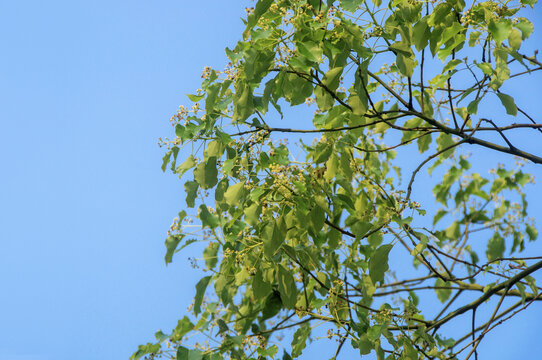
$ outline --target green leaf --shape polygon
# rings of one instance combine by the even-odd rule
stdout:
[[[148,343],[145,345],[140,345],[138,346],[138,350],[129,358],[132,359],[137,360],[139,359],[145,355],[150,354],[154,354],[160,350],[160,344],[158,343],[156,344]]]
[[[311,210],[309,214],[309,219],[312,231],[313,231],[315,235],[322,229],[325,221],[325,213],[323,209],[319,206],[315,205]]]
[[[403,75],[408,77],[412,77],[414,68],[417,64],[417,61],[411,56],[406,56],[402,54],[398,54],[396,59],[396,63],[398,68]]]
[[[274,0],[258,0],[255,7],[254,11],[254,15],[256,19],[256,21],[260,19],[262,15],[266,13],[272,4],[273,4]]]
[[[506,185],[507,183],[505,179],[501,178],[496,178],[498,179],[495,179],[490,189],[490,194],[496,194],[500,192]]]
[[[352,108],[352,112],[356,115],[363,115],[367,112],[368,108],[368,99],[365,93],[363,92],[360,93],[356,93],[352,92],[348,99],[348,103],[351,108]]]
[[[219,219],[217,216],[210,213],[206,205],[202,204],[199,208],[199,212],[198,216],[200,219],[202,223],[202,227],[208,227],[212,229],[216,228],[217,227],[219,223]]]
[[[262,310],[261,315],[262,320],[265,320],[271,318],[280,312],[282,308],[282,303],[280,293],[277,291],[273,290],[273,292],[267,297]]]
[[[453,240],[457,240],[460,236],[461,235],[460,226],[459,222],[455,221],[445,230],[445,234],[448,239]]]
[[[538,232],[536,228],[528,224],[525,226],[525,230],[528,236],[529,236],[529,240],[532,241],[536,240],[538,236]]]
[[[297,45],[298,51],[309,60],[313,62],[320,62],[322,59],[323,49],[316,43],[311,41],[307,41],[305,42],[298,42]]]
[[[205,109],[208,114],[212,112],[214,109],[216,102],[218,94],[222,84],[218,83],[214,83],[207,88],[206,92],[207,94],[205,104]]]
[[[369,340],[369,339],[367,334],[363,334],[356,343],[355,346],[359,349],[360,355],[367,355],[373,350],[375,345],[373,341]]]
[[[287,350],[283,350],[283,355],[282,360],[293,360],[291,356],[285,351]]]
[[[220,158],[222,155],[224,151],[224,147],[221,141],[219,140],[214,140],[210,142],[209,143],[204,152],[204,158],[206,162],[211,157]]]
[[[205,95],[198,95],[190,94],[186,94],[186,96],[191,100],[189,101],[196,102],[197,102],[204,98]]]
[[[451,294],[452,290],[450,289],[440,289],[436,288],[435,291],[440,302],[442,303],[446,302],[449,298]],[[448,287],[451,285],[440,278],[438,278],[435,283],[435,287]]]
[[[203,358],[203,353],[199,350],[194,349],[190,349],[188,352],[187,360],[202,360]]]
[[[176,360],[189,360],[189,354],[190,350],[182,346],[179,346],[177,349],[176,356]]]
[[[329,70],[327,71],[322,80],[322,82],[326,87],[332,91],[334,91],[338,88],[340,81],[341,76],[344,68],[342,67],[336,67]]]
[[[254,13],[247,17],[247,26],[243,34],[243,39],[247,39],[250,32],[258,22],[258,21],[268,10],[273,2],[273,0],[258,0],[254,9]]]
[[[205,261],[206,265],[206,267],[210,270],[212,270],[216,265],[218,261],[217,257],[217,253],[219,248],[219,243],[215,242],[211,242],[204,250],[203,253],[203,257]]]
[[[409,341],[405,341],[403,345],[403,355],[402,360],[417,360],[419,359],[418,354],[419,356],[418,352],[412,345]]]
[[[251,47],[246,51],[245,56],[245,62],[244,73],[248,81],[254,83],[258,83],[264,78],[272,64],[275,56],[275,53],[269,49],[259,50],[254,47]]]
[[[237,121],[243,121],[253,114],[254,110],[254,106],[252,90],[250,85],[244,82],[238,82],[236,85],[236,91],[233,99],[234,107],[234,114],[233,118]]]
[[[476,45],[482,33],[478,31],[474,31],[470,33],[469,37],[469,41],[468,43],[470,47],[472,47]]]
[[[268,357],[273,358],[276,353],[278,352],[278,347],[275,345],[273,345],[266,348],[262,347],[257,348],[257,352],[260,356],[260,358],[264,358]]]
[[[536,279],[531,276],[527,276],[523,279],[526,281],[534,295],[538,295],[539,291],[538,287],[536,285]]]
[[[377,249],[369,260],[369,274],[373,283],[381,282],[384,280],[384,276],[386,272],[389,268],[388,261],[388,257],[389,253],[393,246],[394,245],[389,244],[381,246]]]
[[[217,157],[209,157],[207,161],[202,163],[198,164],[194,170],[194,180],[204,189],[208,189],[213,187],[217,184],[218,178],[217,179],[218,173],[216,165]]]
[[[482,98],[478,98],[470,102],[467,107],[467,110],[469,114],[476,114],[477,112],[478,105]]]
[[[307,98],[312,95],[314,89],[312,83],[306,79],[297,75],[298,74],[290,73],[285,76],[282,87],[283,94],[285,99],[289,101],[291,105],[296,105],[304,103]]]
[[[311,328],[308,324],[304,324],[299,327],[296,331],[293,336],[292,342],[291,344],[292,350],[291,357],[295,358],[299,357],[304,349],[305,349],[307,340],[311,332]]]
[[[412,51],[410,45],[404,42],[395,42],[389,46],[389,49],[393,51],[396,55],[400,54],[404,56],[409,57],[412,55]]]
[[[518,111],[515,103],[513,97],[510,96],[506,94],[499,92],[497,95],[502,103],[506,110],[506,113],[513,116],[516,116]]]
[[[327,161],[331,155],[333,150],[333,146],[334,145],[330,144],[319,143],[315,150],[314,159],[315,163],[318,164],[323,163]]]
[[[458,65],[462,63],[463,61],[459,59],[453,59],[446,64],[442,71],[442,73],[447,73],[445,72],[452,71]]]
[[[493,237],[489,239],[487,247],[486,254],[488,261],[492,261],[498,258],[502,257],[505,250],[505,243],[504,238],[497,233],[494,233]]]
[[[256,226],[259,222],[259,217],[261,213],[262,209],[261,205],[257,203],[253,203],[251,206],[244,208],[245,222],[248,224],[252,226]]]
[[[181,176],[182,175],[188,170],[192,168],[196,165],[195,160],[193,155],[191,154],[183,163],[176,168],[175,172],[179,175]]]
[[[264,254],[270,259],[280,247],[284,241],[285,235],[281,229],[277,224],[277,222],[273,222],[268,224],[265,228],[262,234],[265,237],[263,238]]]
[[[511,31],[508,37],[508,42],[511,48],[515,50],[516,50],[520,49],[522,40],[522,34],[519,30],[515,29],[511,29]]]
[[[339,161],[337,155],[332,153],[326,163],[324,178],[328,181],[330,181],[335,178],[336,175],[338,170],[339,165]]]
[[[481,69],[484,74],[487,75],[492,75],[493,71],[491,64],[486,62],[481,62],[483,63],[476,63],[476,66]]]
[[[229,186],[224,195],[224,198],[229,206],[238,206],[240,205],[240,201],[245,195],[246,191],[244,182],[240,182],[236,184],[235,185]]]
[[[277,276],[278,288],[282,302],[284,306],[290,309],[294,308],[297,301],[297,289],[295,281],[290,271],[286,270],[283,266],[279,265],[277,267]]]
[[[194,181],[189,181],[185,182],[184,187],[186,195],[186,203],[189,208],[193,208],[195,205],[195,200],[197,196],[197,192],[199,187],[198,183]]]
[[[166,265],[172,262],[172,258],[178,245],[180,242],[185,236],[184,234],[175,234],[177,235],[172,235],[167,238],[165,242],[166,250],[167,248],[165,258]]]
[[[257,299],[261,299],[265,297],[270,293],[272,289],[271,284],[270,284],[263,279],[262,272],[261,270],[258,270],[252,280],[252,290],[254,294],[254,295]]]
[[[173,331],[172,338],[181,340],[187,333],[194,329],[194,325],[187,316],[184,316],[183,318],[179,320],[176,327]]]
[[[531,35],[534,30],[534,27],[532,23],[528,20],[524,18],[520,18],[517,23],[514,24],[514,28],[515,27],[521,31],[522,35],[522,40],[526,39],[527,38]]]
[[[537,0],[520,0],[521,4],[528,5],[532,7],[530,8],[534,7],[534,6],[537,2]]]
[[[438,151],[441,151],[451,146],[455,143],[453,140],[451,135],[446,133],[442,133],[437,137],[436,141],[438,145],[437,148]],[[440,155],[441,158],[445,158],[450,157],[454,150],[453,148],[444,152]]]
[[[510,34],[512,28],[512,24],[510,20],[501,18],[496,20],[491,19],[488,26],[489,33],[490,32],[497,44],[501,44],[505,39],[507,39]]]
[[[172,153],[171,149],[170,151],[166,152],[166,154],[164,155],[161,168],[164,173],[166,169],[168,164],[170,161]]]
[[[418,148],[420,153],[422,153],[428,150],[430,145],[432,141],[432,137],[429,133],[419,138],[417,141]]]
[[[415,46],[418,51],[420,51],[425,48],[428,44],[431,32],[429,27],[427,23],[427,17],[423,17],[413,28],[413,41]]]
[[[208,285],[211,279],[211,276],[207,276],[203,278],[196,284],[196,294],[195,296],[193,310],[195,315],[198,315],[201,311],[201,303],[202,305],[204,295]]]
[[[526,286],[518,282],[515,285],[517,288],[520,294],[522,300],[522,304],[524,304],[526,299],[525,287]]]
[[[434,217],[433,220],[433,226],[444,216],[449,212],[443,209],[440,209]]]
[[[314,90],[314,94],[316,99],[316,103],[320,111],[324,112],[330,109],[333,105],[335,101],[331,94],[328,93],[323,87],[319,86],[317,86]]]

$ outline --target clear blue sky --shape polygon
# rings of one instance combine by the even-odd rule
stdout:
[[[224,47],[234,45],[242,30],[241,16],[248,1],[96,1],[5,1],[0,4],[0,30],[3,35],[0,62],[0,157],[2,166],[0,196],[0,360],[127,359],[140,343],[148,341],[157,329],[169,330],[184,313],[193,296],[195,283],[200,273],[190,268],[186,254],[179,255],[169,267],[164,266],[164,237],[172,219],[184,204],[183,184],[170,175],[164,175],[159,169],[163,152],[157,145],[157,138],[173,134],[167,120],[180,104],[186,103],[185,95],[199,87],[201,70],[206,64],[219,68],[225,64]],[[530,354],[539,354],[539,321],[531,315],[522,318],[511,331],[504,325],[499,334],[487,341],[508,341]]]

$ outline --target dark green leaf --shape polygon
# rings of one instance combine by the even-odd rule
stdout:
[[[262,320],[265,320],[271,318],[280,312],[282,308],[282,303],[280,293],[277,291],[273,290],[273,292],[267,297],[262,310],[261,316]]]
[[[193,181],[187,181],[184,185],[184,187],[186,195],[186,200],[187,206],[191,208],[195,206],[195,200],[197,196],[197,193],[199,185],[197,182]]]
[[[311,227],[315,235],[316,234],[323,228],[323,227],[325,219],[325,213],[323,209],[319,206],[315,205],[309,214],[309,219]]]
[[[184,336],[194,328],[194,325],[187,316],[184,316],[183,318],[179,320],[176,327],[173,332],[172,336],[173,338],[181,340]]]
[[[418,51],[420,51],[425,48],[428,44],[429,39],[430,35],[430,29],[427,23],[427,17],[423,17],[413,28],[413,41],[415,46]]]
[[[371,278],[373,283],[381,282],[384,280],[384,276],[386,272],[389,268],[388,261],[388,257],[389,253],[393,246],[392,244],[387,244],[379,247],[374,253],[369,260],[369,274]]]
[[[281,299],[283,304],[286,308],[293,309],[297,301],[297,289],[295,281],[291,273],[282,266],[278,264],[277,269],[277,277],[278,287]]]
[[[297,329],[293,336],[292,343],[291,342],[292,350],[292,357],[295,358],[299,357],[304,349],[305,349],[307,340],[311,332],[311,328],[308,324],[304,324]]]
[[[169,162],[171,158],[172,153],[171,150],[165,153],[167,154],[164,155],[161,168],[164,173],[166,169]]]
[[[259,299],[266,297],[271,291],[272,289],[271,284],[267,283],[263,278],[261,270],[257,271],[253,278],[252,283],[252,290],[256,298]]]
[[[513,116],[516,116],[518,111],[515,103],[513,97],[510,96],[506,94],[498,92],[497,95],[502,103],[506,110],[506,113]]]
[[[263,238],[264,254],[270,259],[280,247],[285,239],[285,234],[277,223],[278,222],[274,222],[269,224],[265,228],[264,232],[261,234],[265,237]]]
[[[476,114],[477,112],[478,105],[482,98],[479,98],[472,101],[468,104],[467,109],[468,113],[472,114]]]
[[[172,235],[167,238],[165,242],[166,249],[167,249],[165,257],[165,261],[167,265],[168,264],[172,262],[172,258],[178,245],[180,242],[185,236],[184,234],[179,234],[175,235]]]
[[[198,315],[201,311],[201,303],[202,305],[204,295],[208,285],[211,279],[211,276],[207,276],[203,278],[196,284],[196,294],[195,296],[193,310],[195,315]]]

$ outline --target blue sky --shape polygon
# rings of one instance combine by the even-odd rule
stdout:
[[[241,31],[244,6],[223,1],[190,2],[186,1],[29,1],[25,2],[3,2],[0,6],[3,55],[0,59],[1,132],[0,153],[3,168],[0,191],[0,320],[0,359],[62,360],[67,359],[127,359],[140,343],[151,339],[158,328],[169,330],[183,314],[193,295],[193,286],[199,273],[191,269],[184,256],[165,268],[163,242],[172,219],[184,204],[183,184],[160,170],[162,151],[157,145],[158,138],[173,133],[168,119],[201,83],[200,73],[205,65],[221,67],[225,64],[224,47],[233,43]]]
[[[160,170],[162,151],[157,145],[158,138],[173,134],[168,120],[179,105],[187,103],[185,96],[199,87],[201,70],[207,65],[219,68],[225,64],[224,47],[234,45],[241,33],[245,2],[212,1],[51,1],[1,2],[0,9],[3,55],[0,59],[0,114],[2,129],[0,133],[0,154],[3,171],[0,179],[0,360],[126,359],[142,343],[150,340],[157,329],[169,330],[184,313],[192,298],[200,272],[191,269],[186,255],[180,255],[168,268],[164,264],[164,238],[172,219],[184,204],[183,184],[171,175],[164,175]],[[532,315],[516,322],[517,326],[487,340],[511,339],[515,332],[525,354],[533,354],[539,338]]]

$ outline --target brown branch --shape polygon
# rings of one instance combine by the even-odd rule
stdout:
[[[454,135],[461,137],[464,141],[470,144],[474,144],[501,152],[506,153],[520,157],[531,161],[537,164],[542,164],[542,157],[537,156],[533,154],[520,150],[516,148],[512,149],[499,145],[493,143],[488,141],[473,137],[472,135],[467,134],[460,129],[459,130],[448,127],[425,115],[415,111],[407,111],[405,112],[421,118],[430,124],[438,128],[444,132],[449,134]]]
[[[445,323],[458,316],[472,309],[477,307],[499,291],[507,288],[511,288],[515,284],[527,276],[541,268],[542,268],[542,260],[529,267],[512,277],[500,284],[495,286],[488,290],[481,296],[473,302],[462,307],[449,314],[442,319],[432,324],[429,328],[438,328]]]

